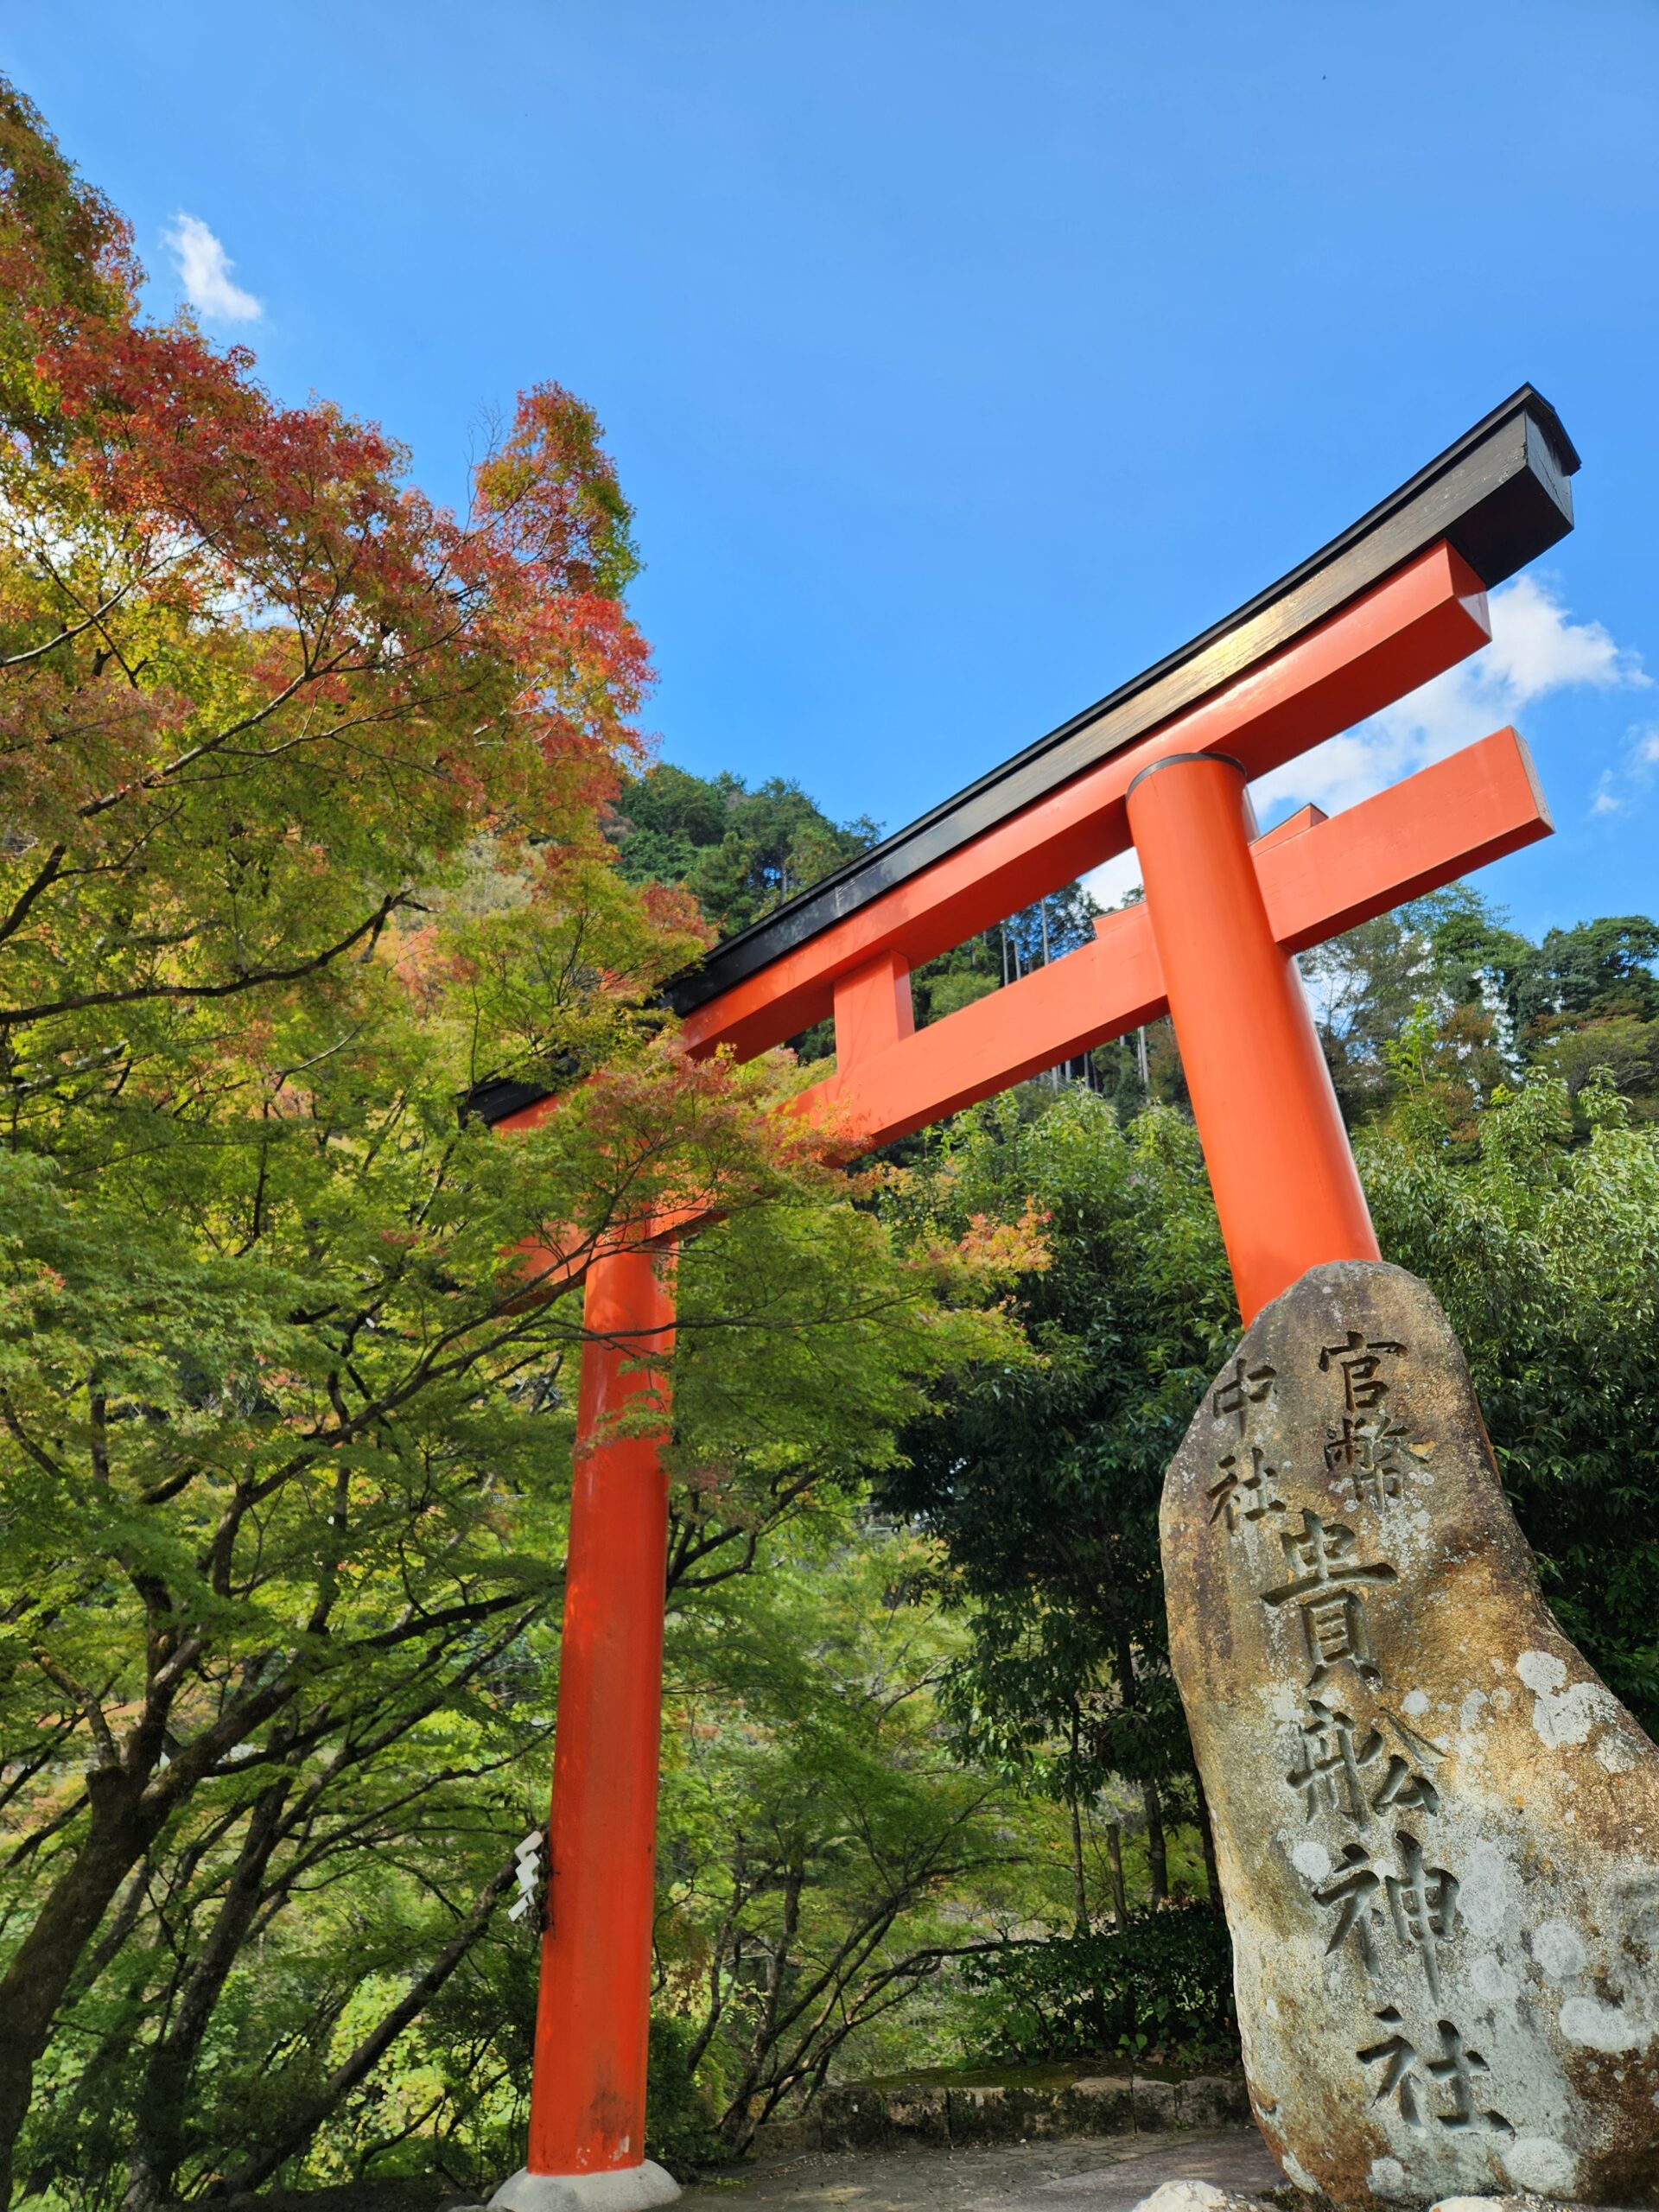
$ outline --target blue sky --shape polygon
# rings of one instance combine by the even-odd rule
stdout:
[[[279,394],[327,393],[404,438],[428,487],[458,499],[469,456],[520,385],[554,376],[596,405],[634,503],[647,567],[635,601],[662,670],[651,716],[667,756],[696,770],[793,775],[832,811],[899,824],[1204,626],[1321,543],[1527,378],[1555,402],[1584,455],[1577,533],[1500,602],[1494,651],[1310,763],[1266,796],[1339,804],[1511,718],[1534,744],[1560,834],[1480,879],[1533,931],[1595,912],[1659,910],[1659,8],[1650,0],[339,0],[236,9],[200,0],[13,0],[0,27],[0,63],[41,106],[68,151],[131,215],[160,312],[193,289],[208,330],[251,342]]]

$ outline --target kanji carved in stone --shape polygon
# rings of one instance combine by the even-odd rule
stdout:
[[[1260,1314],[1205,1399],[1166,1478],[1161,1520],[1173,1662],[1205,1786],[1232,1940],[1248,2077],[1257,2119],[1292,2181],[1345,2206],[1526,2193],[1603,2203],[1659,2202],[1659,1753],[1561,1631],[1543,1603],[1532,1560],[1503,1496],[1461,1352],[1444,1313],[1424,1285],[1397,1268],[1357,1261],[1314,1268]]]

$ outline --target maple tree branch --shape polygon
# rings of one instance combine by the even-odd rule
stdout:
[[[107,811],[137,791],[162,786],[200,759],[211,754],[243,733],[258,727],[296,696],[308,685],[340,671],[340,661],[321,666],[308,660],[286,685],[259,708],[165,764],[131,782],[86,802],[77,811],[79,819],[91,820]]]
[[[62,873],[62,864],[67,854],[67,845],[59,843],[54,845],[32,881],[20,893],[10,912],[0,923],[0,943],[3,943],[19,928],[36,900]]]
[[[480,1939],[498,1903],[513,1883],[518,1860],[511,1853],[480,1891],[471,1910],[450,1939],[379,2022],[321,2086],[312,2099],[276,2131],[274,2139],[230,2179],[232,2192],[253,2189],[268,2178],[308,2139],[345,2095],[365,2078],[400,2034],[419,2014]]]
[[[134,580],[130,580],[81,621],[40,645],[25,652],[0,658],[0,671],[18,667],[41,658],[60,645],[70,642],[97,625],[115,608],[134,587]]]
[[[101,1764],[107,1767],[119,1767],[120,1757],[99,1697],[58,1665],[48,1651],[37,1644],[32,1649],[30,1656],[47,1679],[84,1715],[100,1755]]]
[[[387,895],[378,909],[342,938],[302,961],[286,967],[251,969],[234,980],[213,983],[149,983],[124,988],[81,994],[35,1007],[0,1009],[0,1029],[21,1027],[56,1015],[99,1007],[162,1000],[215,1000],[232,996],[265,984],[292,982],[317,972],[353,949],[366,937],[377,939],[392,914],[410,903],[413,893],[406,889]]]
[[[0,1391],[0,1421],[19,1446],[44,1472],[58,1480],[67,1479],[67,1469],[55,1460],[27,1433],[7,1391]]]

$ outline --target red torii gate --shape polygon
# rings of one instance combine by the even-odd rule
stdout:
[[[1506,728],[1332,819],[1312,806],[1257,837],[1247,784],[1380,709],[1489,641],[1484,594],[1570,531],[1576,452],[1549,404],[1525,386],[1380,506],[1246,607],[954,798],[715,950],[668,992],[694,1057],[727,1046],[746,1059],[834,1014],[836,1069],[798,1103],[831,1108],[871,1150],[1157,1017],[1171,1014],[1244,1321],[1313,1265],[1380,1255],[1294,956],[1298,952],[1551,831],[1524,744]],[[667,1482],[651,1438],[609,1434],[612,1415],[642,1391],[665,1393],[673,1332],[671,1245],[697,1224],[658,1223],[656,1243],[596,1257],[588,1269],[550,1824],[548,1885],[527,2164],[493,2200],[518,2212],[628,2211],[678,2193],[643,2151],[661,1680]],[[1134,843],[1144,873],[1145,902],[1098,920],[1094,943],[915,1033],[910,971]],[[474,1109],[505,1130],[534,1121],[556,1103],[525,1087],[498,1083],[474,1093]]]

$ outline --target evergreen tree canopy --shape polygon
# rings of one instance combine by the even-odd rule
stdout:
[[[728,772],[707,780],[666,763],[656,763],[622,786],[607,828],[620,855],[622,874],[631,881],[683,885],[692,893],[705,918],[721,936],[734,934],[877,841],[878,827],[866,817],[842,826],[832,823],[794,781],[772,777],[753,790]]]

